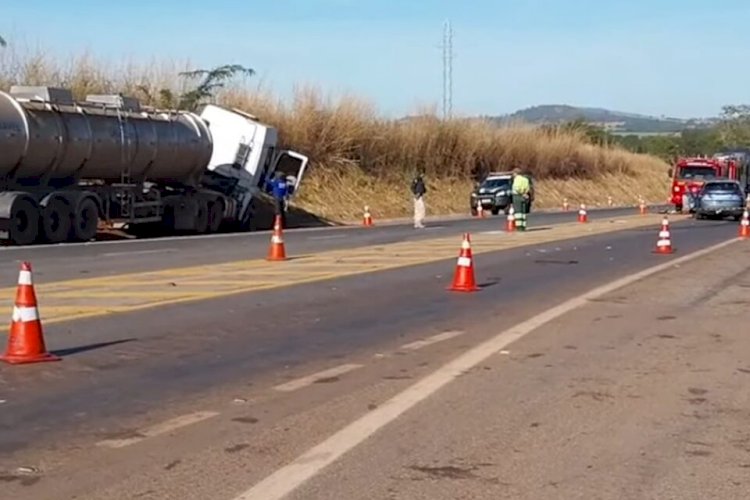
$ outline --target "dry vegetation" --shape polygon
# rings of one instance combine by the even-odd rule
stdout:
[[[587,143],[582,135],[554,130],[545,131],[522,125],[499,127],[477,120],[440,120],[432,113],[423,113],[411,120],[397,121],[382,119],[371,104],[352,97],[327,98],[313,88],[299,88],[291,102],[282,102],[261,89],[252,89],[245,83],[226,88],[217,97],[221,103],[240,108],[279,128],[284,145],[309,155],[312,162],[298,205],[302,208],[333,220],[360,219],[363,205],[368,204],[376,218],[400,217],[410,213],[409,179],[419,168],[425,172],[429,191],[427,201],[429,214],[467,212],[468,196],[473,177],[489,170],[506,169],[514,165],[528,168],[538,179],[537,207],[559,207],[565,197],[572,204],[603,205],[611,195],[616,203],[633,204],[640,195],[653,202],[663,202],[668,194],[667,165],[654,157],[632,154],[620,149],[596,147]],[[63,63],[42,53],[22,56],[10,49],[0,50],[0,89],[15,83],[34,85],[50,84],[71,88],[78,98],[88,93],[120,92],[148,100],[150,96],[159,96],[161,89],[185,90],[176,73],[193,68],[189,63],[120,64],[113,67],[84,54]]]

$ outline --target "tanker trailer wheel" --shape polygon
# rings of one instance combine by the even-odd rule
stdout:
[[[17,245],[29,245],[35,242],[39,236],[40,214],[38,206],[30,199],[23,197],[18,197],[12,204],[9,228],[9,237],[10,241]]]
[[[198,207],[195,219],[195,232],[199,234],[203,234],[207,232],[209,228],[209,211],[208,202],[205,200],[198,200]]]
[[[73,215],[72,233],[73,239],[77,241],[90,241],[96,237],[98,224],[98,210],[96,202],[90,198],[84,198],[78,205]]]
[[[217,200],[209,204],[208,219],[208,230],[212,233],[216,233],[220,230],[223,218],[224,207],[222,201]]]
[[[70,234],[72,226],[72,215],[69,205],[62,199],[58,197],[52,197],[44,202],[43,200],[41,211],[41,224],[44,237],[48,243],[60,243],[66,241]]]

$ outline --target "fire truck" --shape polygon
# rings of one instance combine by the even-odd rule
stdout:
[[[671,201],[676,211],[681,212],[686,208],[691,208],[690,200],[697,195],[705,181],[718,178],[723,178],[736,180],[741,183],[747,194],[748,186],[748,172],[750,165],[750,152],[732,151],[717,152],[712,158],[704,157],[691,157],[678,159],[670,173],[672,178]]]

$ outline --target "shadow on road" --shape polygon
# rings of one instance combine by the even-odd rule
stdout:
[[[115,341],[92,344],[70,348],[52,351],[53,354],[61,357],[65,357],[90,351],[104,348],[126,343],[128,343],[138,340],[134,338],[124,339]]]

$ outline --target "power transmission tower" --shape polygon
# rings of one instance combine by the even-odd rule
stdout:
[[[453,90],[453,59],[454,55],[453,50],[453,33],[450,21],[446,19],[444,26],[442,49],[443,53],[443,119],[450,119],[452,116],[453,98],[452,94]]]

